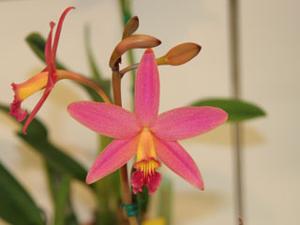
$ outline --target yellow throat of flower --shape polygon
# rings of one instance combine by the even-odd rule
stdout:
[[[157,155],[154,143],[153,136],[151,132],[148,128],[144,128],[140,135],[139,140],[137,152],[137,157],[136,162],[134,166],[136,169],[144,173],[145,177],[154,173],[156,169],[160,167],[160,164],[158,160],[157,162]]]
[[[19,101],[21,101],[25,99],[38,91],[42,89],[47,85],[48,77],[48,72],[43,72],[39,73],[28,80],[22,83],[18,84],[14,84],[14,88],[16,96]]]

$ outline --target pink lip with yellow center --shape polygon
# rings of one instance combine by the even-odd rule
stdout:
[[[160,163],[158,159],[152,134],[148,128],[144,128],[139,136],[139,139],[137,149],[137,154],[136,161],[133,167],[137,170],[132,174],[131,181],[132,181],[133,193],[142,192],[143,185],[147,187],[151,193],[155,192],[155,191],[159,185],[161,178],[160,174],[156,170],[160,167]]]

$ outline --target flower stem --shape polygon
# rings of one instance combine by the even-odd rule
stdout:
[[[79,83],[91,88],[92,89],[100,96],[105,103],[111,103],[110,99],[109,98],[99,84],[88,78],[80,74],[64,70],[57,70],[57,73],[58,79],[67,79],[72,80]]]
[[[126,164],[120,168],[120,179],[122,195],[122,202],[125,204],[130,204],[132,203],[132,199],[131,194],[129,182],[127,170],[127,164]],[[119,65],[115,67],[112,73],[112,82],[113,88],[114,104],[115,104],[119,106],[122,106],[121,89],[121,76],[119,72]],[[137,217],[133,216],[129,216],[128,219],[130,225],[138,225]]]
[[[120,71],[120,74],[122,78],[127,72],[132,71],[138,68],[139,64],[137,62],[136,64],[132,64],[126,67]]]

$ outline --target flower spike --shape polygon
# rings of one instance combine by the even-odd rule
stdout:
[[[156,191],[161,181],[161,176],[158,170],[163,163],[173,171],[187,181],[203,191],[204,185],[200,172],[195,163],[185,150],[177,141],[186,138],[209,131],[225,122],[227,118],[227,113],[221,109],[213,107],[184,107],[172,110],[158,115],[159,101],[159,77],[158,70],[153,50],[147,49],[144,54],[139,65],[135,81],[135,111],[131,113],[118,106],[113,106],[109,104],[90,102],[79,102],[69,105],[68,110],[72,117],[89,128],[103,135],[116,138],[96,159],[87,176],[87,183],[92,183],[102,178],[118,169],[128,161],[135,155],[134,171],[131,176],[132,189],[135,194],[142,191],[145,186],[151,194]]]

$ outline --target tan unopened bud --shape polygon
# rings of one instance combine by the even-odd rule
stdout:
[[[121,39],[123,39],[131,35],[138,29],[139,25],[139,18],[136,16],[135,16],[131,18],[127,23],[124,28],[123,34],[123,38]]]
[[[152,36],[146,35],[132,35],[122,40],[115,48],[112,54],[109,63],[110,68],[115,68],[116,64],[120,62],[119,61],[122,55],[127,51],[131,49],[140,48],[152,48],[157,46],[161,44],[161,41],[156,38]]]
[[[200,52],[201,48],[201,46],[197,44],[193,43],[183,43],[176,46],[171,49],[163,56],[157,59],[157,64],[162,65],[174,65],[174,66],[183,64],[189,61],[196,56]]]

